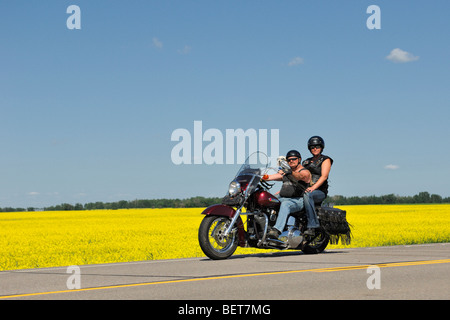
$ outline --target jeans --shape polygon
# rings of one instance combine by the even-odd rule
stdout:
[[[279,199],[281,203],[276,223],[274,226],[278,231],[283,232],[284,229],[288,218],[289,214],[294,212],[299,211],[303,208],[304,204],[304,201],[302,197],[298,197],[300,198],[279,198]]]
[[[315,190],[311,192],[305,192],[303,196],[303,197],[308,224],[307,223],[307,228],[317,228],[320,226],[319,223],[315,210],[315,203],[319,203],[323,201],[326,197],[325,193],[319,190]]]

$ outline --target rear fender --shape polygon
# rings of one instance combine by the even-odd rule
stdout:
[[[210,206],[203,211],[202,214],[210,216],[223,216],[227,217],[231,219],[233,218],[236,212],[237,211],[233,208],[229,206],[220,204],[218,204]],[[239,246],[244,247],[245,247],[246,244],[245,235],[244,225],[242,221],[241,217],[238,217],[236,223],[238,230],[238,234]]]

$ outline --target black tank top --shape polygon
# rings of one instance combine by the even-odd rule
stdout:
[[[312,178],[311,185],[315,184],[321,176],[322,175],[321,168],[322,164],[326,159],[330,159],[332,165],[333,163],[333,159],[325,155],[320,155],[320,156],[317,161],[313,161],[313,157],[309,158],[304,161],[303,161],[302,165],[311,172]],[[325,193],[326,196],[328,192],[328,178],[318,189]]]

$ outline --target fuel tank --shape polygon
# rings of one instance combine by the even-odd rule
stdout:
[[[280,201],[273,195],[266,191],[260,190],[254,193],[254,195],[257,203],[262,206],[269,207],[277,207],[280,205]]]

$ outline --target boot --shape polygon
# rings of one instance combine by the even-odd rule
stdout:
[[[278,239],[279,235],[280,237],[281,232],[278,230],[274,228],[273,228],[268,232],[267,237],[272,238]]]

